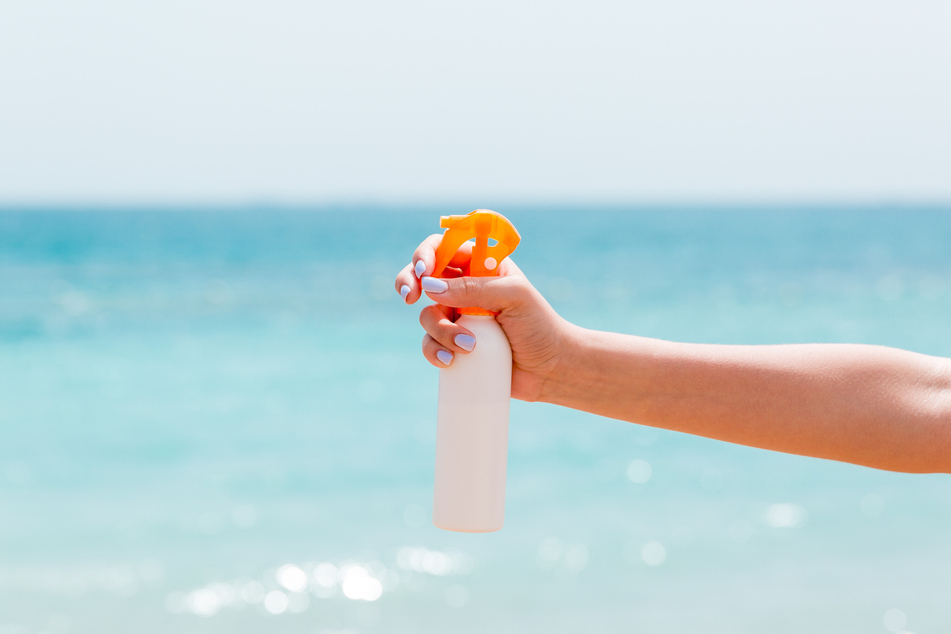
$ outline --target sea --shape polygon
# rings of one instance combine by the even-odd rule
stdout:
[[[431,524],[438,372],[420,354],[419,307],[402,304],[393,280],[423,238],[439,231],[439,215],[470,212],[463,205],[293,207],[262,205],[214,208],[5,208],[0,211],[0,634],[299,633],[303,634],[464,633],[867,634],[951,632],[951,476],[902,474],[755,449],[598,417],[545,404],[512,402],[505,528],[493,534],[456,534]],[[894,205],[838,207],[643,207],[511,204],[498,206],[523,235],[514,259],[560,314],[580,326],[677,341],[734,344],[856,341],[951,357],[951,208]]]

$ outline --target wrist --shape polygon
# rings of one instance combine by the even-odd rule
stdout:
[[[577,390],[579,385],[587,382],[583,375],[587,370],[586,349],[594,333],[562,319],[557,330],[557,350],[551,370],[542,383],[539,393],[538,401],[571,407],[572,396]]]
[[[559,356],[559,361],[549,380],[544,383],[539,400],[612,418],[652,425],[651,407],[656,361],[663,352],[664,342],[634,336],[589,330],[569,324],[562,338],[563,351]]]

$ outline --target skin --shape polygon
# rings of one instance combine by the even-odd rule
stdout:
[[[548,402],[612,418],[782,452],[842,461],[886,470],[917,473],[951,473],[951,360],[879,346],[836,344],[745,346],[688,344],[582,329],[561,318],[508,257],[499,264],[499,278],[466,277],[472,245],[463,245],[444,274],[446,291],[425,293],[435,304],[422,308],[419,321],[426,332],[422,347],[425,358],[436,367],[447,367],[436,355],[441,349],[456,355],[470,353],[453,341],[458,334],[473,334],[455,323],[458,307],[478,306],[498,313],[496,319],[507,335],[513,351],[512,397],[522,400]],[[404,302],[414,304],[424,293],[414,267],[423,261],[423,278],[432,271],[441,235],[432,235],[416,249],[412,262],[396,276],[396,291],[409,287]]]

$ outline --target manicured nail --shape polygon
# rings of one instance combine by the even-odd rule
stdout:
[[[465,334],[459,334],[454,337],[454,343],[461,348],[467,351],[472,351],[475,345],[476,340],[473,336]]]
[[[407,297],[411,290],[409,286],[405,284],[401,286],[400,291],[401,298],[405,301]]]
[[[427,292],[434,293],[442,293],[448,289],[448,284],[444,281],[440,279],[431,277],[421,277],[421,283],[422,289]]]
[[[449,366],[452,361],[453,357],[452,353],[445,350],[440,350],[436,352],[436,356],[440,362],[447,366]]]
[[[418,260],[415,266],[415,275],[419,279],[426,270],[426,263],[422,260]]]

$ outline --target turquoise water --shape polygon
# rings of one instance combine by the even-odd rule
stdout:
[[[506,526],[499,534],[470,535],[441,532],[430,525],[437,374],[420,356],[417,308],[402,306],[391,282],[421,238],[437,229],[439,215],[468,209],[379,209],[249,210],[6,210],[0,214],[0,631],[5,634],[159,632],[670,632],[687,633],[951,631],[951,481],[944,475],[910,476],[766,452],[637,426],[539,404],[513,403]],[[878,343],[951,357],[951,214],[941,209],[544,209],[502,207],[523,235],[515,260],[561,313],[584,326],[686,341],[741,343],[833,341]]]

